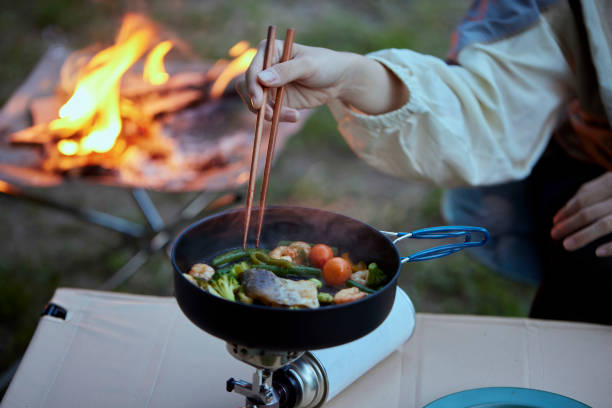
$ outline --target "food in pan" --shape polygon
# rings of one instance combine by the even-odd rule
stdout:
[[[280,278],[276,276],[273,272],[263,269],[252,268],[247,270],[241,274],[240,278],[244,292],[247,296],[255,301],[259,301],[264,304],[276,306],[293,306],[300,307],[315,308],[319,306],[318,297],[318,284],[313,280],[295,280]]]
[[[328,305],[349,303],[363,298],[373,293],[387,283],[388,278],[375,262],[368,265],[363,261],[354,263],[347,252],[337,257],[336,250],[325,244],[320,243],[313,246],[303,241],[294,242],[280,242],[277,247],[269,251],[261,248],[235,249],[217,256],[211,261],[211,265],[200,263],[193,265],[188,273],[183,274],[191,283],[212,294],[232,301],[250,304],[258,304],[296,309],[305,308],[315,308]]]

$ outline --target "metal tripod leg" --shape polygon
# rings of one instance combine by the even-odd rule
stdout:
[[[110,278],[100,288],[104,290],[111,290],[115,289],[130,278],[134,274],[148,261],[153,254],[165,248],[169,248],[173,235],[171,231],[183,222],[193,219],[198,215],[204,212],[211,212],[232,204],[240,200],[240,196],[235,193],[228,193],[220,196],[212,200],[204,193],[200,193],[193,199],[181,210],[178,213],[170,224],[166,225],[154,204],[144,189],[133,189],[132,193],[139,208],[147,220],[153,233],[150,237],[146,247],[141,249]]]
[[[47,198],[34,195],[24,191],[15,186],[5,183],[0,193],[10,197],[21,199],[50,208],[60,211],[83,221],[115,231],[132,238],[142,238],[146,233],[146,229],[141,225],[113,215],[98,211],[74,206],[52,200]]]
[[[131,193],[138,208],[146,220],[147,225],[143,225],[106,213],[90,209],[69,205],[44,197],[38,196],[22,190],[16,186],[2,181],[0,193],[10,197],[21,199],[49,208],[63,212],[85,222],[118,232],[134,241],[140,242],[141,249],[126,262],[120,269],[101,285],[100,289],[107,290],[113,290],[126,281],[144,265],[154,253],[170,246],[174,230],[183,223],[191,220],[200,214],[212,212],[237,202],[242,198],[236,193],[227,193],[211,199],[210,194],[203,192],[198,194],[178,212],[170,223],[165,223],[153,201],[145,190],[141,188],[131,189]]]

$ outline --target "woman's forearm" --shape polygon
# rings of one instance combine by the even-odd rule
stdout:
[[[365,114],[374,115],[389,112],[399,108],[408,101],[409,91],[402,81],[380,63],[370,58],[355,53],[334,51],[329,49],[294,44],[292,58],[288,61],[280,63],[273,60],[272,67],[262,70],[265,42],[261,43],[258,51],[243,79],[238,82],[237,89],[252,112],[258,110],[263,102],[263,87],[274,88],[285,85],[286,104],[281,113],[281,120],[296,121],[298,116],[297,109],[309,109],[338,100]],[[277,49],[276,59],[280,53],[281,41],[275,41]]]

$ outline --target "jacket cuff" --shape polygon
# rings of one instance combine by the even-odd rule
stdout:
[[[407,120],[414,114],[424,113],[426,109],[419,97],[418,86],[415,75],[409,68],[397,65],[377,53],[368,54],[367,57],[375,60],[382,64],[397,76],[407,88],[409,92],[409,100],[402,106],[396,110],[381,114],[374,115],[370,115],[358,112],[337,99],[329,102],[328,106],[341,127],[343,121],[357,122],[358,125],[375,132],[385,129],[396,128],[405,126]],[[387,52],[392,50],[384,50]]]

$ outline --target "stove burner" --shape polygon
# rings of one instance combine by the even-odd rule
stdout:
[[[310,352],[282,351],[273,351],[248,347],[227,343],[227,349],[233,357],[256,368],[251,383],[243,380],[231,378],[227,380],[226,387],[228,392],[234,391],[246,397],[246,408],[317,408],[322,406],[327,397],[328,385],[325,370],[319,361]]]

